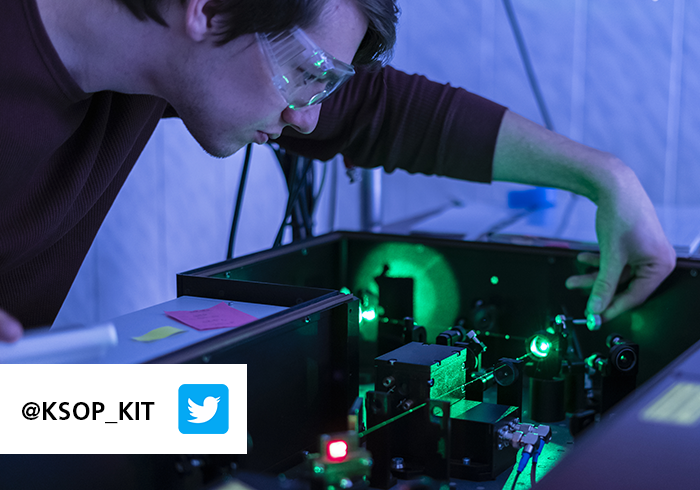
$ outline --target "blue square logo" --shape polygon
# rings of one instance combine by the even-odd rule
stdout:
[[[178,391],[178,417],[179,431],[183,434],[225,434],[229,427],[229,391],[227,386],[222,384],[183,384]]]

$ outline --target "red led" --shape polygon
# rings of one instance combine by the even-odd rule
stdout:
[[[329,459],[337,461],[344,459],[348,453],[348,445],[346,441],[342,440],[336,440],[334,441],[330,441],[327,445],[327,454]]]

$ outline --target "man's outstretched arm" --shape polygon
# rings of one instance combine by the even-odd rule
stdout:
[[[13,342],[19,339],[22,335],[23,331],[20,323],[14,318],[1,309],[0,312],[0,342]]]
[[[651,202],[633,171],[612,155],[593,149],[550,131],[508,110],[504,116],[497,138],[493,164],[493,180],[506,181],[564,189],[588,198],[597,205],[596,228],[601,255],[581,254],[578,260],[599,267],[598,273],[570,277],[565,285],[570,288],[592,288],[587,307],[587,314],[601,314],[604,320],[610,320],[621,313],[642,303],[672,271],[675,265],[675,252],[665,236]],[[630,280],[627,289],[614,295],[621,278]]]

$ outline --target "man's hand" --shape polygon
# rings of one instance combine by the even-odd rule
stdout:
[[[674,249],[665,237],[652,205],[633,173],[625,179],[623,188],[615,193],[617,199],[599,201],[596,219],[596,228],[601,254],[579,253],[578,261],[600,269],[595,273],[570,277],[565,284],[569,288],[592,289],[587,305],[587,314],[600,314],[604,320],[609,320],[642,303],[674,269],[676,257]],[[628,286],[615,296],[618,285],[626,282]]]
[[[600,268],[597,273],[569,278],[565,285],[570,288],[591,288],[586,314],[600,314],[606,321],[643,302],[670,273],[675,265],[675,254],[660,225],[652,204],[633,171],[611,155],[569,140],[507,110],[499,131],[493,163],[493,179],[563,189],[585,196],[597,204],[596,228],[601,256],[586,253],[579,256],[580,261]],[[627,289],[615,296],[618,285],[628,281]]]
[[[13,342],[21,338],[23,331],[21,324],[14,318],[1,309],[0,311],[0,342]]]

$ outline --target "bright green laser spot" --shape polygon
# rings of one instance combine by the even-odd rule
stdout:
[[[541,337],[537,336],[531,341],[530,350],[533,355],[540,358],[545,358],[549,353],[551,347],[551,343],[547,340]]]
[[[490,279],[491,284],[495,285],[498,284],[499,280],[500,279],[496,276],[492,276]]]
[[[373,309],[369,309],[371,310],[363,311],[361,314],[361,320],[371,321],[375,319],[376,317],[376,311]]]
[[[342,287],[339,292],[340,292],[347,295],[352,294],[350,290],[346,287]]]

